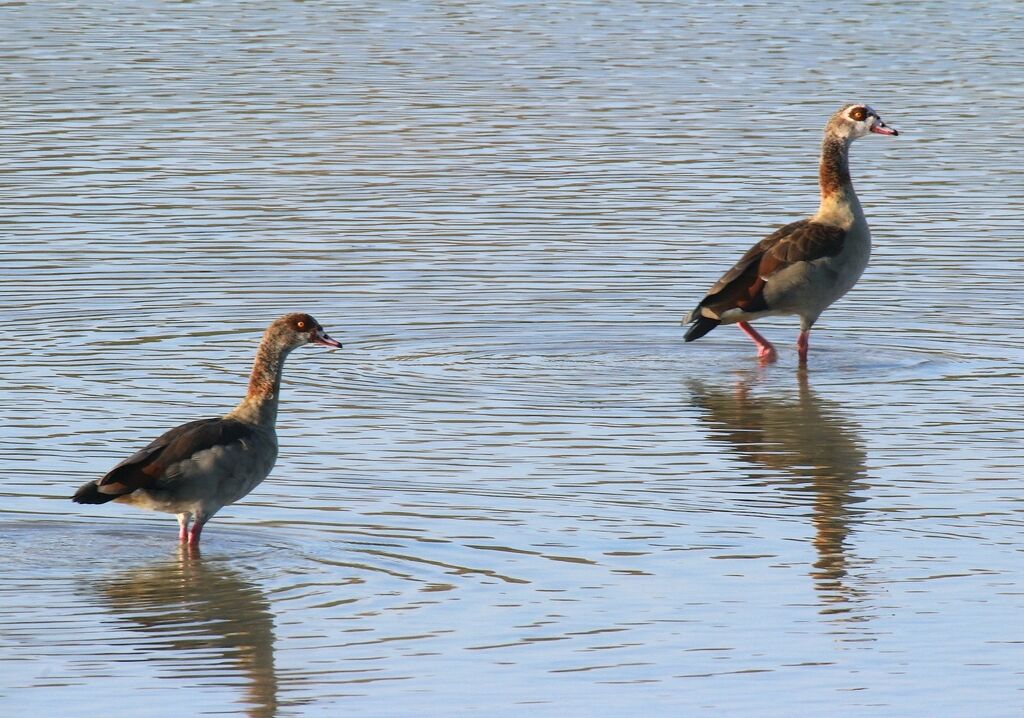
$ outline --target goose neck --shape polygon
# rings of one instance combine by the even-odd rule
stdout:
[[[249,381],[247,395],[229,416],[255,424],[273,426],[276,421],[284,363],[290,350],[276,345],[265,337],[257,351]]]
[[[860,214],[861,208],[852,183],[849,166],[849,152],[851,140],[831,134],[827,134],[823,141],[820,160],[819,174],[821,201],[819,210],[816,216],[819,220],[840,225],[850,225]]]
[[[849,156],[850,140],[830,134],[825,136],[822,145],[819,170],[819,179],[822,198],[848,190],[852,191],[852,182],[849,169]]]

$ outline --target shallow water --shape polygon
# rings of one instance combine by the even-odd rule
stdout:
[[[867,4],[855,15],[751,3],[728,10],[657,3],[221,4],[0,4],[4,97],[0,126],[4,409],[0,438],[0,664],[0,710],[67,716],[224,715],[679,715],[1017,715],[1023,698],[1022,387],[1024,332],[1015,318],[1024,202],[1018,120],[1024,89],[1012,79],[1024,40],[1012,3]],[[865,138],[853,148],[853,175],[875,236],[873,262],[857,287],[823,317],[812,337],[810,371],[796,371],[794,319],[762,322],[782,352],[778,364],[759,367],[747,339],[728,326],[685,346],[677,322],[731,261],[764,233],[815,209],[818,129],[836,106],[868,100],[902,136]],[[207,526],[201,558],[178,555],[173,518],[115,506],[75,506],[66,497],[170,425],[228,410],[240,397],[259,332],[278,313],[309,310],[346,349],[303,348],[289,358],[280,423],[281,457],[270,479]]]

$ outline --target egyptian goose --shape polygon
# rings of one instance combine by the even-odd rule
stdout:
[[[246,397],[229,413],[222,417],[192,421],[170,430],[119,464],[99,480],[88,482],[79,488],[71,500],[84,504],[101,504],[112,500],[146,509],[178,514],[180,542],[197,547],[204,524],[223,507],[241,499],[265,479],[274,465],[279,450],[275,428],[283,366],[287,355],[295,348],[311,343],[340,348],[341,344],[326,334],[320,324],[308,314],[292,313],[279,318],[269,325],[257,350]]]
[[[685,335],[685,342],[697,340],[720,324],[736,323],[756,344],[761,361],[774,361],[777,355],[774,346],[749,325],[750,321],[766,316],[795,314],[801,318],[801,329],[797,345],[800,364],[806,365],[810,330],[821,313],[854,286],[867,265],[871,249],[870,232],[850,178],[848,156],[851,142],[871,132],[884,135],[898,135],[897,130],[887,126],[869,105],[846,105],[831,117],[825,127],[820,160],[820,208],[812,217],[785,225],[756,244],[727,272],[715,283],[693,311],[682,322],[691,325]]]

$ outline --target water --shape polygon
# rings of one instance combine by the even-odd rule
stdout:
[[[0,433],[0,606],[0,711],[76,716],[222,715],[276,716],[650,715],[1020,715],[1024,686],[1020,395],[1024,333],[1017,318],[1024,178],[1019,159],[1019,9],[1011,3],[873,3],[826,13],[813,3],[716,7],[621,3],[10,3],[0,6],[4,99],[0,120],[4,421]],[[815,209],[817,144],[825,117],[846,100],[869,101],[902,136],[864,138],[853,147],[853,176],[875,235],[873,263],[857,288],[824,315],[812,338],[810,371],[796,371],[792,318],[761,323],[782,350],[778,365],[758,367],[751,344],[730,326],[684,347],[678,321],[731,261],[762,234]],[[279,430],[283,452],[270,479],[207,526],[201,558],[178,556],[173,518],[118,506],[78,507],[66,497],[169,426],[228,410],[240,397],[259,332],[276,315],[293,309],[312,312],[346,349],[303,348],[289,358]]]

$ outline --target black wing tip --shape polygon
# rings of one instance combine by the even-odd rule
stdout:
[[[692,342],[702,337],[711,331],[716,327],[721,324],[721,320],[709,318],[701,315],[692,321],[692,326],[688,329],[684,336],[684,342]]]
[[[94,481],[82,485],[71,498],[73,502],[81,504],[101,504],[106,503],[116,498],[116,495],[106,494],[101,492],[96,482]]]

